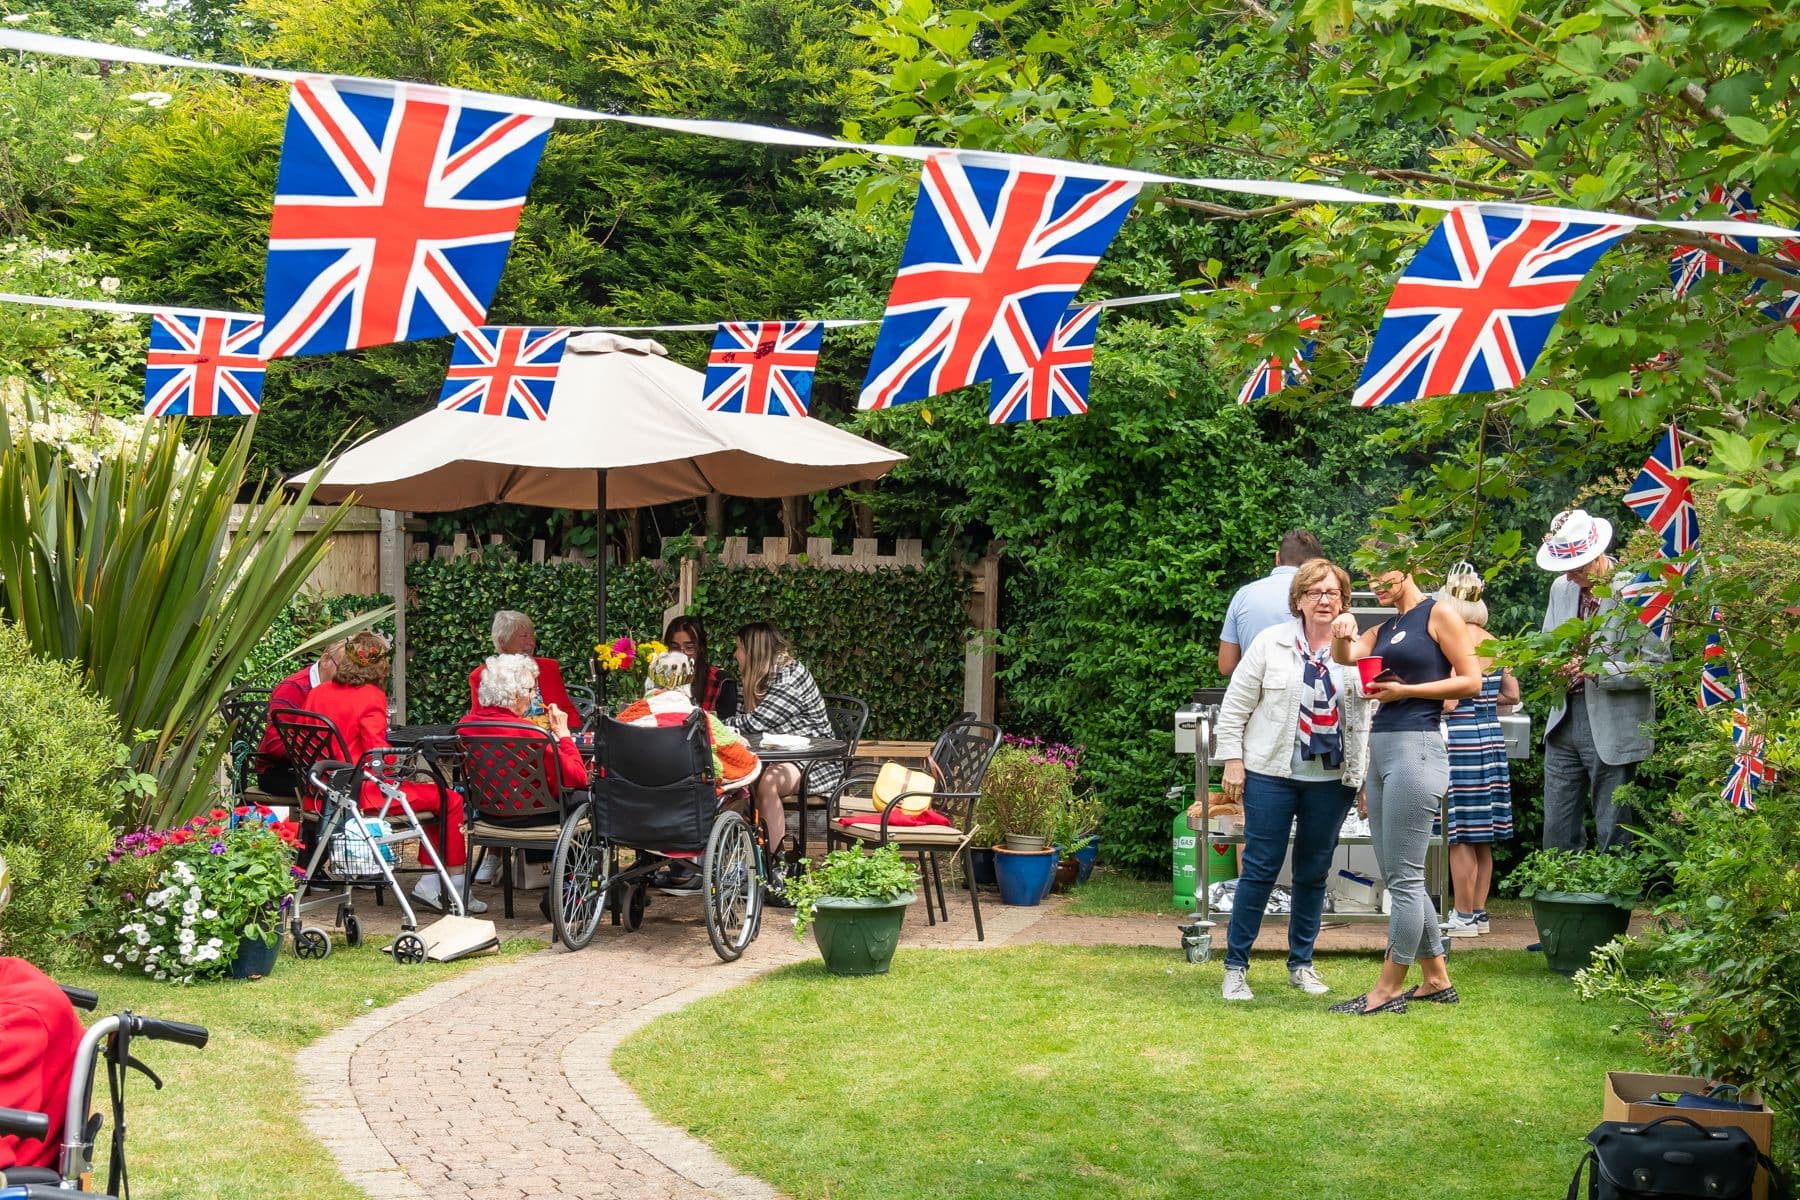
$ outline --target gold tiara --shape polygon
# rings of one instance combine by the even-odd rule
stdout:
[[[1446,574],[1444,590],[1450,597],[1467,602],[1474,602],[1480,600],[1484,589],[1484,582],[1472,564],[1465,560],[1454,565]]]

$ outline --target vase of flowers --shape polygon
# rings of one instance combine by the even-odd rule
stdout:
[[[215,808],[172,830],[140,830],[119,839],[109,854],[102,886],[116,894],[124,915],[116,930],[117,944],[102,960],[117,970],[139,970],[157,980],[184,984],[231,974],[242,979],[268,973],[281,934],[280,913],[291,898],[297,873],[298,829],[292,822],[277,822],[266,808],[246,806],[231,810]]]
[[[595,645],[596,662],[601,671],[600,688],[603,704],[615,678],[623,678],[629,681],[629,699],[635,699],[642,695],[650,667],[657,657],[668,650],[667,645],[655,638],[638,641],[627,635]]]

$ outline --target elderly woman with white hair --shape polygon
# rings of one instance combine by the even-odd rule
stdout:
[[[479,673],[479,686],[474,705],[458,724],[459,733],[502,734],[513,731],[510,727],[524,720],[542,692],[539,661],[523,654],[503,653],[488,658]],[[543,715],[554,745],[546,750],[546,769],[557,768],[565,791],[586,788],[589,781],[585,763],[570,730],[568,711],[551,702]]]
[[[535,656],[536,641],[534,624],[529,616],[516,610],[500,610],[495,613],[491,628],[491,636],[496,655],[528,656],[537,666],[537,676],[532,700],[520,718],[547,727],[546,714],[551,705],[559,708],[567,715],[578,711],[566,688],[557,659]],[[481,706],[480,685],[486,667],[483,663],[470,673],[471,708]]]

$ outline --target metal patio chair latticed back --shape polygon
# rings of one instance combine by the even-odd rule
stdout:
[[[269,689],[245,687],[230,690],[220,701],[217,711],[227,727],[229,741],[228,756],[233,795],[241,801],[248,789],[258,746],[268,721]]]

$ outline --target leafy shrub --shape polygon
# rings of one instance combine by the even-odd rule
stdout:
[[[104,852],[128,788],[148,786],[126,770],[130,751],[120,741],[117,723],[106,703],[84,690],[77,667],[34,658],[24,635],[9,624],[0,626],[0,778],[0,847],[14,878],[14,898],[0,919],[0,934],[7,951],[52,968],[67,963],[72,946],[64,934],[80,913],[93,865]]]
[[[995,754],[982,783],[981,800],[989,816],[983,831],[996,835],[1040,836],[1048,839],[1059,832],[1059,824],[1067,818],[1075,797],[1074,756],[1064,747],[1014,743],[1003,745]]]
[[[308,592],[295,597],[276,617],[264,637],[246,658],[235,681],[236,686],[270,688],[305,663],[304,659],[290,656],[293,650],[310,639],[345,620],[389,603],[389,597],[382,594],[323,596]],[[394,622],[390,617],[374,627],[389,637],[394,633]]]
[[[1641,898],[1644,890],[1644,877],[1641,864],[1635,855],[1592,851],[1574,852],[1555,849],[1540,849],[1526,856],[1506,879],[1505,885],[1527,900],[1539,892],[1587,893],[1607,896],[1620,904],[1629,904]]]
[[[816,915],[816,903],[823,898],[895,900],[918,886],[918,873],[902,857],[897,847],[886,844],[866,854],[856,847],[830,852],[816,868],[787,881],[784,895],[795,908],[795,937],[801,938]]]

